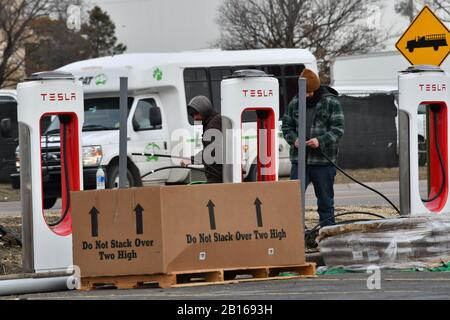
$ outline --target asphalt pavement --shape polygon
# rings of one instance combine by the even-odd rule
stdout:
[[[270,300],[401,300],[450,300],[450,273],[445,273],[390,271],[380,270],[379,286],[373,274],[359,273],[350,273],[338,275],[321,276],[310,279],[252,282],[227,285],[218,285],[165,289],[152,288],[148,289],[80,291],[68,291],[55,293],[37,294],[32,294],[15,297],[9,297],[5,299],[50,300],[58,299],[65,300],[95,299],[106,300],[174,300],[255,300],[259,301]]]

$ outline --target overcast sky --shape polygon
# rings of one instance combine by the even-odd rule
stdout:
[[[190,50],[207,49],[213,47],[214,41],[218,39],[219,35],[218,27],[215,22],[218,7],[223,0],[85,0],[88,2],[99,5],[106,10],[116,24],[116,34],[120,42],[124,43],[128,48],[127,53],[142,52],[164,52]],[[397,34],[386,45],[386,51],[395,50],[394,45],[398,37],[407,27],[409,22],[395,13],[394,6],[396,1],[390,0],[382,0],[384,7],[380,10],[379,19],[374,15],[374,22],[379,24],[381,33],[389,31],[393,34]]]
[[[106,10],[116,24],[116,33],[119,41],[127,45],[127,53],[138,52],[160,52],[205,49],[210,48],[219,35],[218,28],[215,21],[217,6],[223,0],[87,0],[99,5]]]

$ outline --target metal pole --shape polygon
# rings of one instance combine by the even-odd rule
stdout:
[[[305,191],[306,161],[306,93],[307,83],[306,78],[300,77],[298,83],[299,90],[298,93],[299,104],[298,135],[299,142],[298,157],[298,170],[299,174],[301,199],[302,219],[302,223],[305,224]]]
[[[119,149],[119,188],[121,189],[126,188],[127,182],[127,132],[128,100],[128,77],[121,77],[120,80],[120,126]]]
[[[0,296],[18,295],[25,294],[62,291],[65,290],[69,290],[68,283],[77,284],[72,281],[78,281],[72,276],[61,276],[63,277],[43,278],[36,278],[16,279],[0,280]]]

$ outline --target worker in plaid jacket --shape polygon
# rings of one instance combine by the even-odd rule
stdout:
[[[305,69],[300,76],[307,79],[306,137],[307,137],[305,188],[311,183],[313,184],[317,201],[318,210],[321,226],[335,225],[334,212],[334,184],[336,173],[336,168],[321,154],[324,153],[331,160],[336,163],[339,149],[338,148],[339,141],[344,133],[344,115],[340,103],[336,97],[339,94],[334,89],[321,85],[319,77],[311,70]],[[285,139],[290,146],[290,159],[292,164],[291,175],[291,179],[298,179],[298,149],[299,145],[298,134],[298,96],[295,96],[289,104],[286,112],[282,120],[282,130]]]

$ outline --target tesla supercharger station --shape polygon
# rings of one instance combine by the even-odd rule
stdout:
[[[224,143],[225,148],[223,172],[223,181],[230,183],[240,183],[243,179],[243,147],[242,143],[243,129],[243,115],[245,111],[255,111],[257,127],[256,129],[257,143],[257,181],[278,181],[278,158],[279,152],[278,148],[279,90],[278,80],[258,70],[243,70],[236,72],[230,77],[221,82],[221,98],[222,130],[224,134]]]
[[[23,228],[23,264],[24,272],[39,272],[62,271],[72,265],[72,238],[70,192],[81,190],[83,183],[80,143],[80,135],[84,119],[83,94],[82,87],[71,74],[52,72],[35,74],[17,86],[20,157],[21,161],[20,173]],[[60,219],[50,224],[45,221],[43,209],[43,177],[41,142],[43,129],[41,125],[43,117],[49,116],[58,117],[59,121],[61,172],[61,189],[62,207]]]
[[[430,66],[414,66],[399,75],[399,140],[400,170],[400,202],[402,215],[445,214],[450,214],[450,203],[448,197],[449,186],[448,161],[449,141],[448,130],[449,116],[448,107],[450,103],[450,76],[438,67]],[[427,195],[420,194],[419,177],[419,144],[418,133],[419,117],[418,113],[422,113],[422,118],[426,116],[428,127],[426,134],[428,142],[428,176]]]

